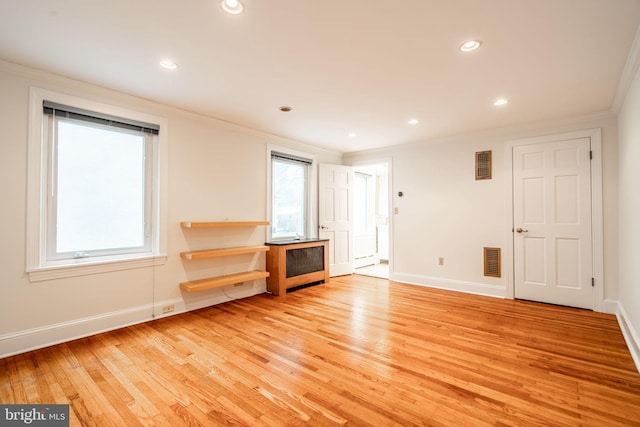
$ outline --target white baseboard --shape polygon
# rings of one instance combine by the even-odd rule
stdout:
[[[603,313],[618,315],[619,313],[618,301],[616,300],[609,299],[605,299],[603,305]]]
[[[376,254],[372,254],[372,255],[364,257],[356,258],[354,261],[354,268],[359,268],[371,265],[379,264],[380,263],[380,259],[378,255]]]
[[[623,306],[618,301],[618,312],[616,313],[617,319],[630,352],[637,369],[640,373],[640,339],[638,334],[629,319]]]
[[[16,332],[0,336],[0,358],[6,357],[57,344],[115,329],[152,320],[153,306],[150,304],[93,316]]]
[[[435,288],[463,292],[480,295],[501,298],[505,298],[506,290],[504,286],[492,285],[441,278],[401,273],[392,273],[390,279],[399,282]]]
[[[214,291],[191,295],[186,293],[184,298],[167,300],[102,314],[15,332],[7,334],[0,335],[0,358],[3,358],[49,346],[145,322],[186,312],[237,299],[251,296],[265,292],[266,286],[263,279],[261,283],[248,282],[238,287],[220,288]],[[163,307],[170,306],[172,304],[174,308],[172,312],[162,314]]]

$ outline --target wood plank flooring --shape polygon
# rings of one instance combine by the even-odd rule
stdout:
[[[265,294],[114,331],[0,360],[0,403],[70,403],[72,425],[101,426],[303,426],[416,426],[597,426],[640,425],[640,377],[632,361],[614,316],[534,303],[496,299],[401,284],[363,276],[334,277],[330,283],[300,290],[280,299]]]

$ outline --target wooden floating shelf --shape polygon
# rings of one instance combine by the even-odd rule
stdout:
[[[269,221],[229,221],[207,222],[197,222],[185,221],[180,223],[182,228],[191,229],[213,228],[236,227],[245,227],[264,226],[269,225]]]
[[[186,260],[195,260],[229,256],[262,252],[267,252],[270,248],[267,246],[261,245],[263,246],[251,246],[237,247],[203,250],[197,251],[181,252],[181,257]]]
[[[270,273],[266,271],[258,270],[237,273],[180,283],[181,289],[187,292],[198,292],[269,277]],[[258,246],[249,246],[225,248],[183,252],[180,254],[183,259],[190,260],[204,259],[262,252],[266,252],[270,250],[269,246],[263,245]],[[249,227],[264,226],[269,225],[269,221],[231,221],[197,222],[186,221],[179,223],[183,229],[201,229],[216,228]]]
[[[269,272],[257,270],[244,272],[209,278],[180,283],[180,288],[187,292],[197,292],[226,286],[238,283],[241,283],[263,278],[269,277]]]

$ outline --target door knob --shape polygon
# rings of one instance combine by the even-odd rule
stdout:
[[[519,226],[516,230],[517,233],[526,233],[529,231],[526,229],[524,229],[520,227]]]
[[[320,229],[324,229],[322,230],[329,228],[323,225],[322,226],[321,224]]]

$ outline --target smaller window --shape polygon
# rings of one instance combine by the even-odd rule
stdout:
[[[294,238],[306,238],[309,218],[308,203],[309,170],[313,160],[273,151],[271,154],[272,190],[271,210],[272,214],[271,223],[271,239]]]
[[[317,166],[315,156],[281,147],[267,146],[268,174],[267,189],[269,202],[267,215],[270,219],[271,225],[268,229],[267,240],[302,239],[316,237],[317,219],[316,211],[317,207],[315,200],[317,193],[315,188],[317,176]]]

